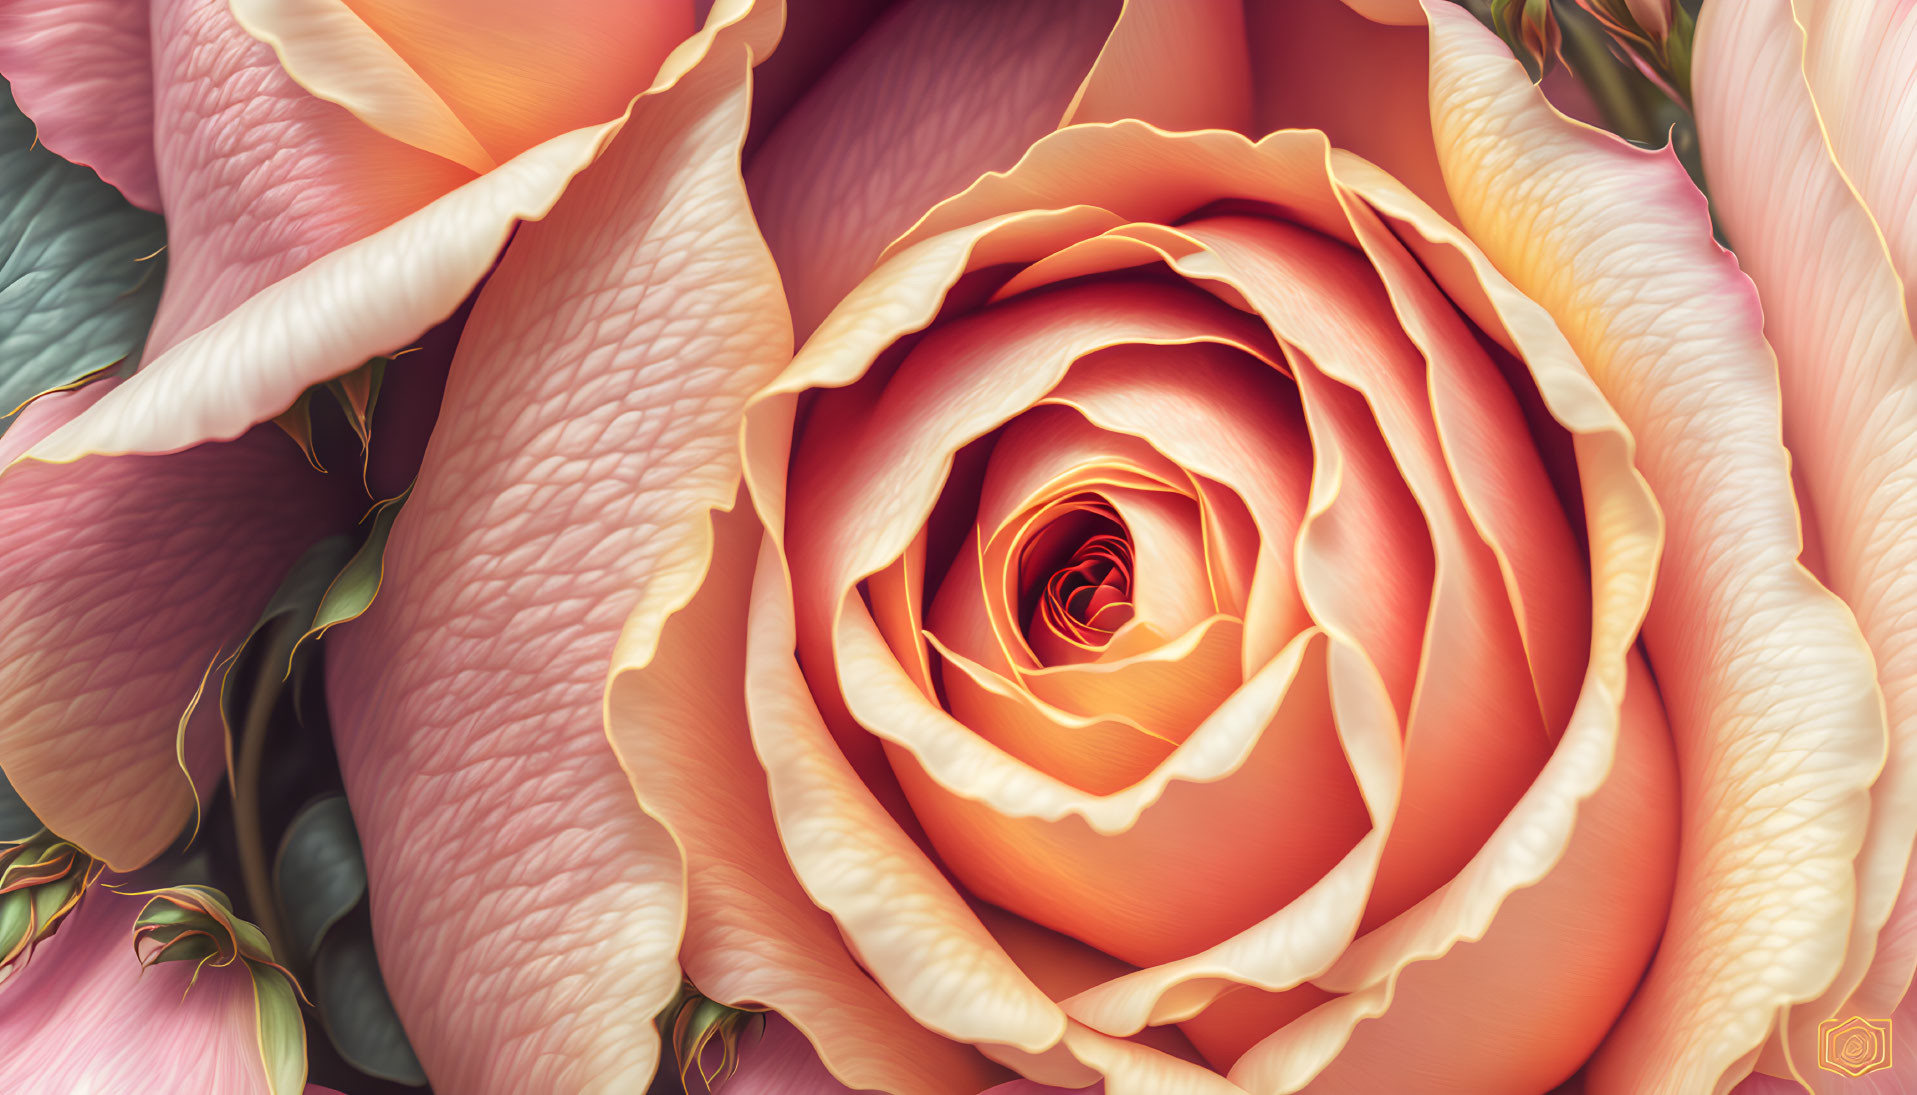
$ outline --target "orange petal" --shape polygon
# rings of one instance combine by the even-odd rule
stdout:
[[[1424,26],[1391,26],[1372,21],[1339,0],[1292,0],[1283,4],[1247,5],[1248,34],[1252,47],[1256,110],[1253,137],[1288,127],[1324,130],[1332,145],[1356,153],[1384,168],[1448,218],[1456,216],[1446,192],[1433,145],[1426,83],[1428,44]]]
[[[1334,1000],[1290,1023],[1237,1061],[1229,1076],[1248,1090],[1296,1090],[1327,1047],[1343,1043],[1332,1063],[1311,1080],[1311,1091],[1364,1093],[1399,1090],[1464,1093],[1549,1090],[1579,1068],[1612,1024],[1635,988],[1662,930],[1677,854],[1677,784],[1674,758],[1655,687],[1641,660],[1634,657],[1615,751],[1605,783],[1580,809],[1575,836],[1545,879],[1506,898],[1486,935],[1423,961],[1413,961],[1388,982]]]
[[[666,54],[694,30],[692,0],[647,0],[609,5],[590,0],[551,0],[531,19],[525,5],[508,0],[343,0],[446,104],[496,160],[505,161],[559,133],[603,122],[623,113],[629,100],[649,85]]]

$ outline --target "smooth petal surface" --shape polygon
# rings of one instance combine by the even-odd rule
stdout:
[[[738,417],[747,395],[788,358],[774,272],[753,228],[736,173],[750,63],[764,41],[765,9],[753,9],[669,90],[641,98],[625,131],[548,220],[522,230],[473,308],[417,485],[387,545],[385,588],[371,611],[339,635],[327,679],[344,775],[365,847],[384,976],[416,1051],[435,1087],[472,1093],[623,1092],[646,1084],[659,1057],[652,1018],[676,988],[685,891],[681,857],[666,830],[642,813],[604,735],[602,700],[617,636],[650,633],[691,595],[709,560],[708,511],[734,498]]]
[[[1814,998],[1838,968],[1851,915],[1850,862],[1866,828],[1868,785],[1884,755],[1882,708],[1868,651],[1847,611],[1796,562],[1801,544],[1778,422],[1773,360],[1763,341],[1755,293],[1712,239],[1702,200],[1670,154],[1643,153],[1556,115],[1499,43],[1462,9],[1431,4],[1433,120],[1446,182],[1467,230],[1515,286],[1546,307],[1638,440],[1637,462],[1668,517],[1669,540],[1645,632],[1676,740],[1683,802],[1679,874],[1668,931],[1646,982],[1592,1067],[1592,1091],[1723,1091],[1747,1068],[1782,1006]]]
[[[1112,33],[1072,105],[1066,124],[1109,122],[1132,117],[1168,130],[1245,129],[1252,123],[1251,56],[1247,51],[1246,12],[1241,0],[1126,0]]]
[[[1872,790],[1869,830],[1856,864],[1857,907],[1843,970],[1821,1000],[1792,1019],[1790,1048],[1799,1061],[1813,1059],[1817,1021],[1853,1013],[1885,1016],[1903,996],[1917,962],[1917,893],[1907,882],[1917,822],[1917,494],[1917,341],[1906,313],[1909,289],[1896,274],[1917,244],[1889,232],[1911,233],[1908,149],[1917,141],[1917,119],[1904,92],[1871,102],[1873,88],[1917,80],[1917,59],[1909,62],[1913,21],[1886,8],[1871,14],[1848,4],[1810,5],[1800,14],[1813,29],[1808,48],[1787,1],[1759,0],[1715,13],[1700,26],[1694,84],[1718,213],[1743,266],[1763,296],[1765,332],[1777,353],[1784,429],[1806,497],[1807,535],[1821,548],[1821,575],[1850,606],[1872,647],[1892,733],[1885,768]],[[1859,197],[1887,200],[1867,209]]]
[[[143,968],[133,944],[134,923],[147,898],[121,894],[95,884],[69,919],[0,985],[0,1033],[10,1050],[0,1057],[0,1087],[19,1095],[71,1095],[82,1092],[192,1092],[196,1095],[271,1095],[259,1043],[254,988],[245,963],[196,970],[195,963],[174,961]],[[308,1087],[305,1095],[323,1095],[326,1089]]]
[[[35,123],[39,142],[65,158],[92,168],[138,207],[158,212],[161,200],[154,149],[152,50],[148,39],[148,0],[8,0],[0,5],[0,75],[8,81],[21,108]]]
[[[281,432],[267,427],[234,442],[204,445],[169,457],[97,457],[68,465],[22,464],[0,473],[0,614],[9,624],[0,635],[0,765],[25,801],[51,828],[119,869],[137,868],[170,844],[194,818],[194,800],[174,749],[180,721],[218,655],[231,653],[297,556],[324,534],[352,527],[355,484],[339,476],[322,479]],[[102,398],[112,382],[43,397],[28,407],[0,444],[0,468],[25,447]],[[217,718],[196,721],[185,742],[187,764],[202,795],[211,791],[221,750]]]
[[[882,250],[936,202],[964,188],[983,172],[1009,167],[1033,140],[1059,125],[1113,25],[1117,3],[1071,0],[905,0],[888,10],[777,126],[750,164],[749,179],[755,212],[783,276],[797,334],[802,341],[876,262]]]
[[[850,1095],[857,1090],[838,1081],[824,1066],[802,1033],[779,1014],[767,1015],[764,1032],[756,1042],[741,1047],[739,1069],[729,1077],[711,1086],[713,1095]]]
[[[1367,18],[1341,0],[1293,0],[1283,3],[1246,4],[1247,33],[1252,44],[1255,113],[1250,135],[1256,137],[1280,128],[1316,128],[1324,131],[1334,146],[1354,152],[1381,166],[1448,217],[1457,218],[1443,183],[1432,140],[1426,81],[1428,46],[1425,27],[1384,25]]]

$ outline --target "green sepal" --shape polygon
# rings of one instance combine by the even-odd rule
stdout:
[[[367,877],[361,847],[346,799],[336,793],[310,803],[295,816],[282,839],[274,868],[275,884],[289,947],[295,951],[289,960],[312,962],[328,930],[361,901],[367,892]]]
[[[105,866],[68,842],[42,830],[27,839],[0,844],[0,969],[29,954],[37,943],[52,934],[102,872]]]
[[[726,1005],[702,995],[688,982],[683,982],[675,1000],[660,1017],[660,1025],[670,1031],[669,1040],[675,1052],[681,1085],[686,1087],[689,1076],[695,1068],[708,1089],[717,1081],[731,1075],[738,1068],[741,1040],[748,1032],[763,1033],[764,1011]],[[707,1050],[716,1039],[721,1048],[720,1061],[709,1071],[704,1058]]]
[[[90,169],[68,161],[37,143],[35,125],[18,109],[4,80],[0,80],[0,433],[13,421],[14,411],[44,392],[72,388],[88,378],[136,361],[142,351],[164,280],[165,227],[161,217],[136,207]]]
[[[369,527],[366,538],[325,591],[306,633],[302,638],[316,638],[332,627],[357,618],[370,607],[377,594],[383,578],[384,554],[393,525],[411,490],[410,486],[398,496],[376,503],[367,516]]]
[[[307,1053],[305,1025],[294,983],[282,968],[249,963],[256,1009],[258,1039],[263,1068],[271,1095],[300,1095],[305,1090],[307,1071]]]

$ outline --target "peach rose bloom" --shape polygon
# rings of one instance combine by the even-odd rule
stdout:
[[[1695,105],[1727,253],[1681,167],[1561,116],[1463,8],[1389,0],[832,0],[666,5],[638,48],[614,5],[572,4],[532,31],[504,5],[155,0],[153,191],[90,97],[15,89],[59,149],[178,218],[176,269],[146,367],[129,380],[40,401],[0,442],[0,499],[0,641],[0,765],[58,831],[123,868],[157,855],[192,810],[173,752],[180,704],[328,515],[301,501],[299,455],[262,426],[306,387],[413,338],[473,290],[515,218],[526,217],[477,296],[371,612],[328,636],[328,706],[367,862],[381,968],[435,1089],[480,1094],[640,1091],[661,1055],[653,1020],[685,976],[709,997],[778,1012],[722,1092],[921,1093],[1543,1091],[1897,1090],[1917,1056],[1862,1082],[1816,1070],[1818,1022],[1897,1010],[1917,959],[1906,873],[1917,821],[1907,703],[1911,332],[1912,8],[1832,0],[1713,0],[1698,29]],[[404,157],[414,168],[356,171],[323,134]],[[161,25],[218,35],[169,69]],[[189,733],[187,767],[217,768],[217,742]],[[258,124],[219,124],[259,100]]]

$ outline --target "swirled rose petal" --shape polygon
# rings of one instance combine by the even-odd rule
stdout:
[[[0,985],[0,1033],[9,1051],[0,1057],[0,1088],[19,1095],[72,1095],[79,1092],[190,1091],[200,1095],[270,1095],[262,1057],[254,987],[245,964],[199,968],[190,962],[167,962],[144,968],[133,944],[134,921],[148,899],[94,885],[52,937],[40,943]],[[308,1085],[304,1095],[329,1095],[328,1089]]]
[[[1317,370],[1360,391],[1380,433],[1431,530],[1436,566],[1428,625],[1420,645],[1407,653],[1418,674],[1406,728],[1405,786],[1392,839],[1387,845],[1366,927],[1394,917],[1457,871],[1490,834],[1542,764],[1551,742],[1528,679],[1519,639],[1495,558],[1469,522],[1438,447],[1420,356],[1404,335],[1381,287],[1358,253],[1274,221],[1223,218],[1184,225],[1183,230],[1215,253],[1280,335],[1309,354]],[[1308,410],[1317,391],[1315,372],[1299,370]],[[1386,558],[1385,567],[1409,553],[1400,552]]]
[[[159,212],[161,205],[154,153],[153,86],[147,0],[11,0],[0,7],[0,68],[20,109],[34,121],[39,142],[64,158],[89,166],[137,206]]]
[[[1109,0],[904,0],[890,8],[783,119],[756,154],[748,172],[755,212],[783,275],[797,333],[802,341],[873,265],[880,251],[933,203],[963,187],[981,172],[1008,167],[1031,141],[1059,125],[1113,25],[1120,5]]]
[[[180,721],[220,655],[231,653],[297,556],[326,533],[351,527],[356,484],[336,475],[321,479],[287,437],[268,427],[233,442],[201,446],[170,457],[97,457],[62,466],[29,463],[0,478],[0,611],[10,623],[0,634],[0,766],[27,803],[54,830],[120,870],[140,866],[171,844],[195,818],[194,797],[175,751]],[[0,443],[0,464],[101,399],[114,380],[33,401]],[[186,766],[203,797],[217,778],[221,745],[216,703],[206,702],[185,738]]]
[[[472,310],[416,487],[387,544],[385,588],[370,613],[337,633],[327,669],[336,740],[365,849],[385,980],[428,1075],[438,1087],[465,1092],[613,1092],[645,1085],[659,1057],[652,1017],[676,988],[684,889],[681,859],[667,832],[641,812],[603,737],[602,694],[620,628],[643,645],[694,591],[711,551],[706,512],[735,497],[737,418],[746,397],[788,357],[774,271],[757,238],[735,170],[745,125],[748,70],[771,16],[761,7],[719,31],[706,54],[670,91],[641,97],[625,130],[549,219],[521,231]]]
[[[712,567],[691,605],[672,616],[655,644],[642,632],[629,632],[615,658],[615,682],[608,696],[608,732],[646,809],[668,827],[686,856],[687,931],[679,954],[687,975],[708,997],[773,1007],[818,1043],[833,1073],[857,1088],[971,1095],[990,1074],[975,1052],[940,1038],[916,1024],[855,964],[830,918],[809,900],[786,863],[773,822],[763,772],[752,753],[744,706],[746,602],[761,535],[749,506],[741,501],[730,514],[715,515]],[[796,1065],[812,1054],[795,1032],[796,1047],[781,1057]],[[744,1078],[736,1078],[722,1092],[754,1089]],[[757,1077],[765,1062],[741,1072]],[[768,1027],[767,1044],[779,1044]]]
[[[1917,889],[1911,888],[1909,865],[1917,822],[1917,664],[1917,541],[1917,352],[1909,306],[1917,252],[1908,151],[1917,140],[1917,120],[1906,96],[1888,89],[1917,79],[1917,20],[1888,6],[1873,14],[1844,3],[1805,5],[1809,47],[1788,3],[1758,2],[1711,16],[1699,28],[1696,93],[1718,212],[1744,269],[1762,292],[1764,331],[1777,353],[1785,432],[1808,504],[1806,536],[1821,548],[1821,576],[1849,604],[1872,647],[1892,733],[1886,766],[1871,791],[1870,822],[1856,864],[1857,904],[1843,968],[1832,986],[1791,1025],[1791,1048],[1800,1061],[1813,1052],[1817,1021],[1858,1011],[1882,1017],[1903,997],[1917,961]],[[1766,1069],[1783,1074],[1788,1068],[1773,1056]]]
[[[1541,883],[1512,893],[1483,937],[1461,944],[1432,961],[1412,962],[1390,980],[1336,999],[1287,1024],[1236,1062],[1229,1077],[1249,1091],[1295,1091],[1304,1086],[1329,1093],[1544,1091],[1565,1079],[1585,1061],[1633,991],[1659,937],[1677,859],[1677,775],[1653,679],[1634,657],[1619,727],[1607,727],[1608,717],[1583,720],[1570,729],[1552,764],[1565,769],[1592,765],[1611,752],[1606,782],[1580,806],[1577,829],[1561,858]]]
[[[1712,238],[1702,200],[1672,156],[1641,152],[1552,112],[1499,42],[1460,9],[1431,4],[1434,120],[1448,187],[1476,243],[1520,289],[1547,308],[1638,439],[1637,461],[1670,520],[1668,545],[1645,632],[1677,742],[1686,848],[1665,940],[1643,986],[1592,1066],[1593,1090],[1708,1090],[1747,1066],[1785,1004],[1813,999],[1838,971],[1852,913],[1850,861],[1866,830],[1869,784],[1884,754],[1883,712],[1869,652],[1844,606],[1796,563],[1801,544],[1779,427],[1772,357],[1762,339],[1756,294]]]

